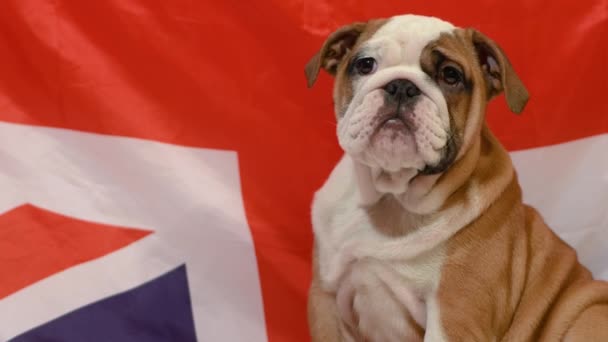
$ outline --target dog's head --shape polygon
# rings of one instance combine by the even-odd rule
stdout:
[[[487,101],[504,91],[509,108],[516,113],[522,112],[528,98],[528,93],[503,52],[494,42],[476,30],[458,28],[437,18],[405,15],[386,19],[372,20],[365,23],[354,23],[341,28],[330,35],[320,50],[307,65],[305,69],[309,87],[313,85],[321,68],[335,76],[334,100],[338,126],[339,143],[346,153],[360,163],[384,172],[395,173],[405,169],[414,170],[416,174],[437,174],[446,171],[479,133],[482,126]]]

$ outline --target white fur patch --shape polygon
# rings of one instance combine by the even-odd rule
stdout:
[[[358,327],[363,332],[391,341],[385,338],[410,336],[413,332],[407,324],[407,315],[423,327],[426,323],[426,299],[433,295],[438,286],[443,255],[443,248],[437,248],[433,241],[429,241],[421,248],[434,247],[412,257],[408,250],[411,244],[403,244],[397,247],[392,243],[394,239],[378,232],[371,222],[365,209],[360,206],[357,182],[355,177],[353,161],[345,155],[338,164],[323,187],[315,195],[312,212],[313,224],[318,249],[320,280],[324,289],[337,294],[341,317],[346,324],[352,324],[355,316],[358,317]]]
[[[389,39],[400,45],[402,50],[401,61],[409,65],[414,65],[419,62],[420,56],[423,49],[429,42],[438,38],[441,33],[446,32],[451,32],[455,27],[450,23],[437,18],[424,16],[412,15],[394,16],[384,25],[378,30],[370,40],[372,42],[378,39]]]
[[[337,304],[340,315],[344,322],[370,341],[409,341],[417,336],[416,329],[410,322],[415,321],[420,330],[426,323],[426,314],[425,305],[415,292],[404,284],[399,274],[384,263],[370,259],[365,259],[352,264],[349,271],[341,281],[337,293]]]

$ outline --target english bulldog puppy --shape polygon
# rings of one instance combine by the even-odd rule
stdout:
[[[485,119],[486,103],[503,92],[510,110],[519,114],[525,107],[529,94],[501,48],[487,36],[471,28],[459,28],[434,17],[404,15],[350,24],[333,32],[305,68],[309,87],[313,85],[321,68],[335,77],[334,98],[338,141],[345,154],[313,200],[312,218],[315,237],[313,281],[310,288],[308,309],[311,340],[324,342],[341,341],[608,341],[608,283],[594,280],[590,272],[578,262],[576,252],[550,230],[536,210],[522,203],[521,191],[510,157],[488,128]]]

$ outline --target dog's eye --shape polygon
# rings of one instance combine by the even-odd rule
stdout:
[[[462,74],[459,70],[454,67],[450,66],[445,66],[441,71],[441,78],[446,84],[451,85],[456,85],[462,82],[463,78]]]
[[[361,57],[363,58],[359,58],[354,62],[353,66],[355,71],[360,75],[367,75],[372,73],[376,70],[377,66],[377,63],[375,59],[371,57]]]

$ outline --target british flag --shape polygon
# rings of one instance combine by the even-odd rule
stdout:
[[[138,0],[79,1],[74,0],[10,0],[0,2],[0,341],[114,341],[307,341],[306,295],[310,280],[311,234],[309,211],[312,196],[341,155],[335,136],[330,76],[322,76],[316,89],[307,90],[302,67],[332,30],[349,22],[407,12],[437,16],[461,26],[474,26],[502,45],[530,91],[532,99],[522,117],[509,113],[502,97],[488,107],[490,126],[512,154],[527,202],[537,207],[554,230],[576,248],[582,261],[599,278],[608,279],[608,105],[606,100],[608,69],[608,2],[604,0],[547,2],[539,0],[489,1],[387,1],[267,0],[248,1]]]

